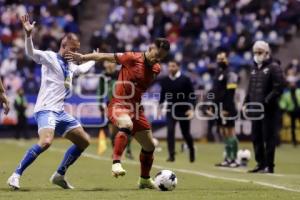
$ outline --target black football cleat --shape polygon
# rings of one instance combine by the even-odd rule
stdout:
[[[248,171],[248,173],[264,173],[265,169],[265,167],[257,166],[253,169]]]
[[[191,163],[195,162],[195,151],[193,148],[191,151],[190,149],[189,155],[189,159]]]
[[[169,162],[175,162],[175,157],[168,157],[166,161]]]

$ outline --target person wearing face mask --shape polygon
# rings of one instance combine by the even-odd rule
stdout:
[[[300,90],[297,86],[296,82],[298,77],[290,76],[286,78],[289,83],[287,90],[283,93],[280,99],[279,104],[281,110],[285,112],[290,116],[291,124],[291,133],[293,145],[296,147],[297,145],[296,132],[295,134],[296,124],[296,120],[300,118]]]
[[[279,64],[281,63],[271,57],[271,52],[268,43],[261,41],[256,41],[253,47],[253,55],[254,63],[250,73],[250,79],[247,93],[243,108],[245,117],[249,117],[251,115],[252,127],[252,139],[257,166],[253,169],[248,171],[250,173],[274,173],[274,169],[275,165],[274,162],[277,133],[276,128],[278,108],[278,100],[284,88],[284,79],[283,72]],[[254,109],[262,109],[262,112],[253,112]],[[249,108],[253,110],[250,114]],[[256,105],[252,104],[256,102]]]
[[[218,114],[217,122],[219,131],[222,136],[223,136],[225,145],[225,156],[224,161],[215,165],[215,166],[220,167],[238,167],[239,165],[236,160],[237,156],[238,146],[238,140],[235,134],[235,120],[237,112],[234,101],[235,91],[237,87],[237,82],[238,78],[237,74],[233,72],[229,69],[229,65],[227,56],[225,52],[220,52],[217,56],[217,63],[218,67],[217,69],[215,78],[213,82],[213,88],[211,92],[213,95],[212,103],[213,102],[218,110],[214,110],[211,106],[206,112],[207,115],[213,115],[213,112]]]

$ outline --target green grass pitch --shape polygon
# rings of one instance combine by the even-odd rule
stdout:
[[[21,185],[22,189],[19,191],[11,191],[6,184],[6,180],[14,169],[28,147],[36,141],[26,141],[0,140],[0,200],[56,200],[60,199],[67,200],[88,200],[101,199],[116,200],[120,199],[125,200],[192,200],[197,199],[220,200],[224,199],[232,200],[236,199],[251,200],[267,200],[276,199],[285,200],[300,199],[300,162],[299,149],[293,147],[289,145],[283,145],[277,149],[276,160],[276,174],[272,175],[260,174],[246,174],[247,169],[239,168],[234,170],[214,168],[214,164],[222,159],[223,144],[203,144],[197,143],[197,160],[194,164],[189,163],[186,153],[177,153],[175,164],[165,162],[167,155],[165,143],[161,142],[162,151],[155,153],[154,167],[152,170],[152,177],[161,169],[168,169],[172,170],[176,173],[178,180],[177,188],[173,191],[169,192],[164,192],[153,190],[137,190],[137,182],[139,174],[139,166],[138,159],[139,147],[137,143],[133,142],[135,161],[124,161],[124,167],[127,171],[126,176],[116,179],[111,176],[111,151],[110,149],[101,157],[96,154],[97,146],[95,140],[83,156],[70,169],[67,174],[67,179],[77,188],[74,190],[63,190],[50,184],[48,180],[62,159],[64,151],[71,144],[67,141],[62,139],[57,139],[49,150],[40,156],[36,161],[24,174],[21,180]],[[250,143],[242,143],[239,148],[245,148],[252,149]],[[249,167],[253,167],[255,164],[252,158]],[[176,147],[179,149],[179,142]]]

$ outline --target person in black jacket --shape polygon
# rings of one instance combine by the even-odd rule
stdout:
[[[216,75],[213,82],[213,88],[211,92],[213,96],[212,102],[217,106],[218,110],[219,111],[215,111],[211,108],[205,112],[210,115],[212,115],[212,112],[218,112],[217,122],[220,134],[223,136],[225,145],[225,156],[224,161],[215,165],[215,166],[220,167],[238,167],[239,165],[236,160],[237,159],[238,145],[238,140],[235,134],[235,120],[237,117],[237,112],[234,99],[235,93],[235,89],[237,88],[237,84],[238,78],[237,74],[230,70],[227,57],[225,52],[220,52],[217,56],[217,61],[218,67],[216,70]]]
[[[167,100],[167,140],[169,155],[168,162],[175,162],[175,130],[176,122],[179,122],[182,134],[186,142],[189,149],[189,156],[190,162],[194,162],[195,158],[195,151],[192,137],[190,131],[190,121],[193,115],[193,109],[195,102],[194,93],[194,89],[190,79],[184,75],[180,72],[179,65],[175,61],[171,61],[168,65],[169,76],[162,79],[160,83],[161,87],[160,101],[158,102],[161,104]]]
[[[278,106],[278,100],[284,88],[284,79],[283,72],[278,61],[272,59],[269,44],[263,41],[256,41],[253,47],[254,63],[255,63],[251,70],[248,90],[244,104],[243,110],[245,111],[245,117],[251,117],[252,123],[252,137],[255,155],[255,159],[258,165],[253,169],[248,172],[250,173],[274,173],[274,162],[277,132],[276,129]],[[249,112],[249,109],[259,109],[263,108],[263,112]],[[252,104],[256,102],[256,105]]]

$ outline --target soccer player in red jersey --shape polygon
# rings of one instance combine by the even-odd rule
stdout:
[[[146,52],[107,53],[94,53],[82,55],[78,53],[70,52],[66,55],[69,60],[79,62],[91,60],[100,61],[108,61],[117,63],[122,65],[115,87],[113,98],[109,104],[108,109],[108,118],[119,130],[115,138],[115,144],[113,152],[113,157],[112,174],[116,177],[125,175],[126,171],[122,168],[121,161],[121,157],[127,143],[128,135],[132,135],[142,147],[140,154],[141,175],[139,181],[139,189],[148,188],[153,189],[155,188],[153,180],[150,177],[150,171],[152,167],[153,159],[153,154],[155,147],[153,143],[152,136],[151,127],[144,115],[143,107],[140,104],[143,93],[145,92],[152,82],[160,72],[160,67],[159,63],[167,56],[170,46],[169,42],[163,38],[158,38],[148,49]]]

